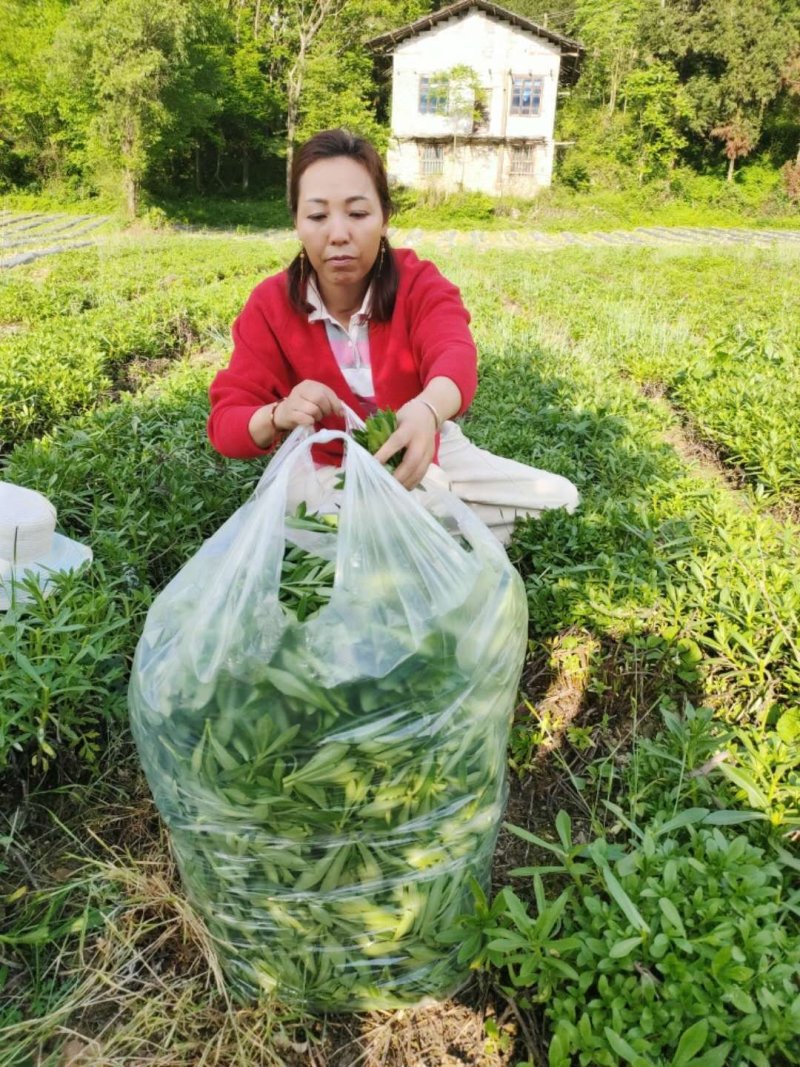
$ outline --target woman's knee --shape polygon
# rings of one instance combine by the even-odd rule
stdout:
[[[555,506],[563,506],[568,513],[573,513],[580,504],[580,495],[576,486],[568,479],[562,476],[557,476],[559,481],[559,494],[561,502]]]

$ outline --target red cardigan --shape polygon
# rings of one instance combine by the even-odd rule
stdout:
[[[261,406],[285,397],[300,380],[311,379],[327,384],[348,405],[364,417],[367,412],[347,384],[332,353],[323,321],[311,322],[289,304],[287,276],[285,270],[266,279],[255,288],[232,328],[234,347],[229,366],[217,374],[210,388],[211,409],[207,431],[214,448],[231,458],[250,458],[268,454],[269,450],[260,449],[251,438],[248,427],[251,416]],[[390,322],[369,322],[370,354],[377,405],[397,409],[421,391],[429,380],[440,375],[452,379],[461,392],[463,413],[472,401],[477,385],[477,354],[468,326],[470,320],[457,287],[444,278],[432,262],[420,260],[412,250],[394,250],[400,278],[395,306]],[[328,417],[322,426],[343,429],[342,420]],[[336,456],[329,450],[328,462],[337,462]]]

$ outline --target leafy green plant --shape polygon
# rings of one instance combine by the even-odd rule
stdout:
[[[789,1055],[800,1039],[800,999],[795,981],[800,959],[800,895],[795,888],[800,862],[769,833],[769,821],[763,812],[726,807],[712,776],[727,736],[707,709],[687,707],[684,715],[664,712],[665,728],[654,737],[638,737],[630,759],[616,775],[616,799],[603,802],[612,820],[587,843],[573,836],[571,816],[562,810],[555,820],[555,841],[514,825],[508,828],[549,860],[511,871],[518,878],[531,878],[531,908],[507,885],[489,905],[480,897],[477,915],[463,926],[464,938],[480,939],[479,963],[496,969],[504,989],[529,1011],[540,1005],[551,1024],[549,1062],[555,1067],[577,1063],[610,1067],[622,1061],[634,1065],[770,1065],[775,1055]]]
[[[800,716],[796,707],[782,713],[773,730],[767,729],[734,727],[729,735],[728,746],[737,762],[721,762],[718,769],[751,808],[764,813],[774,827],[796,832],[796,828],[800,826]]]
[[[501,922],[485,930],[484,960],[508,973],[509,987],[523,1004],[542,1003],[553,1027],[549,1063],[566,1067],[574,1054],[581,1064],[614,1065],[621,1059],[638,1067],[648,1064],[751,1064],[768,1067],[775,1054],[789,1055],[800,1034],[800,1002],[794,981],[800,961],[800,943],[790,889],[800,865],[788,855],[760,848],[730,826],[748,820],[745,812],[688,808],[672,818],[644,828],[631,824],[634,839],[624,848],[599,838],[579,850],[580,861],[566,862],[571,850],[564,820],[565,843],[557,847],[517,827],[513,832],[556,854],[557,866],[525,868],[512,873],[532,876],[535,896],[535,918],[508,887],[499,893],[505,908]],[[573,881],[555,899],[545,891],[544,876],[560,869]]]
[[[778,346],[766,333],[749,333],[741,328],[727,330],[711,343],[707,351],[676,375],[671,385],[671,391],[677,402],[688,410],[702,435],[716,443],[756,484],[776,495],[786,492],[795,496],[800,495],[800,449],[791,430],[800,411],[800,392],[796,354],[791,348]]]
[[[125,718],[125,693],[132,632],[143,617],[144,598],[131,589],[122,578],[113,579],[99,563],[90,578],[86,573],[64,576],[49,599],[44,599],[33,581],[28,586],[34,598],[32,604],[10,609],[0,617],[0,690],[3,694],[3,707],[0,716],[0,769],[11,759],[45,769],[71,749],[83,764],[96,763],[104,740],[99,725]]]
[[[103,412],[79,420],[55,438],[17,448],[3,476],[45,493],[57,507],[61,529],[91,545],[96,559],[87,570],[57,578],[52,595],[0,615],[0,676],[4,698],[0,712],[0,769],[13,763],[21,779],[29,768],[56,765],[66,770],[64,758],[69,751],[78,755],[78,767],[93,764],[102,753],[109,724],[124,721],[127,675],[139,628],[154,592],[243,499],[258,473],[242,463],[224,464],[203,438],[208,370],[184,367],[160,393],[126,400]]]
[[[280,258],[276,251],[253,246],[247,253],[224,251],[210,259],[202,240],[188,241],[176,256],[175,238],[150,237],[138,245],[120,237],[113,255],[106,249],[64,254],[44,286],[25,272],[0,292],[0,363],[0,452],[27,438],[44,433],[60,421],[92,408],[115,392],[127,392],[136,386],[129,373],[133,364],[163,368],[191,351],[217,341],[241,308],[259,274],[278,265]],[[148,245],[152,255],[144,254],[142,244]]]

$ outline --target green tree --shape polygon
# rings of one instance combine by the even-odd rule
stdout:
[[[286,173],[287,195],[293,150],[298,138],[298,131],[301,115],[301,101],[310,62],[312,49],[325,28],[331,34],[347,0],[278,0],[271,12],[266,43],[271,52],[271,67],[285,86],[284,108],[286,119],[286,148],[287,164]]]
[[[320,130],[342,126],[370,139],[381,149],[385,148],[387,131],[377,120],[374,103],[375,91],[372,76],[372,59],[363,49],[340,50],[338,42],[329,40],[319,44],[310,57],[306,68],[295,133],[298,141],[302,141]]]
[[[728,162],[727,179],[732,181],[737,160],[749,154],[757,145],[761,135],[766,109],[781,90],[781,75],[797,39],[796,9],[777,0],[700,0],[688,5],[687,25],[694,68],[687,87],[696,100],[704,103],[706,131],[722,142]]]
[[[167,101],[181,99],[185,110],[196,117],[199,110],[210,113],[214,106],[191,77],[190,44],[197,27],[199,5],[189,0],[117,0],[111,5],[102,0],[80,0],[57,32],[53,47],[54,63],[60,83],[63,120],[86,139],[86,160],[98,181],[109,175],[120,184],[129,217],[137,213],[142,185],[162,136],[176,123]]]
[[[383,32],[412,20],[429,8],[426,0],[295,0],[275,8],[270,19],[272,56],[280,61],[273,74],[282,78],[286,88],[285,102],[287,157],[287,186],[293,149],[298,141],[328,124],[351,126],[378,140],[382,139],[374,117],[378,92],[374,80],[373,59],[366,49],[366,42]]]
[[[597,101],[602,101],[611,117],[614,113],[622,83],[638,63],[641,53],[641,41],[640,26],[648,4],[655,0],[578,0],[575,6],[574,27],[587,51],[582,80],[582,91]]]
[[[782,72],[782,81],[786,96],[789,102],[795,125],[800,131],[800,42],[798,42],[787,56]],[[798,137],[795,166],[800,168],[800,137]]]
[[[681,128],[690,115],[690,106],[674,68],[660,61],[655,61],[648,66],[631,72],[625,80],[622,91],[629,132],[627,138],[640,181],[660,176],[673,167],[680,151],[687,144]]]
[[[239,158],[241,169],[241,189],[246,193],[250,185],[250,166],[252,158],[272,154],[278,150],[278,132],[283,127],[282,97],[275,86],[269,82],[264,72],[264,59],[255,39],[248,35],[227,58],[230,66],[228,90],[223,98],[218,137]]]
[[[68,164],[59,131],[58,104],[49,81],[51,39],[65,14],[66,4],[61,0],[0,0],[0,182],[22,184],[30,180],[44,180],[56,176],[63,176]]]
[[[796,137],[797,150],[795,158],[786,161],[781,169],[787,193],[791,200],[800,204],[800,46],[797,46],[787,58],[782,74],[786,109],[790,115]]]

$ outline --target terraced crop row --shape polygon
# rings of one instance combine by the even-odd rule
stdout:
[[[118,392],[131,390],[131,364],[134,377],[144,375],[152,361],[171,361],[189,349],[214,344],[226,347],[231,323],[258,276],[273,271],[283,261],[281,251],[256,243],[212,242],[185,238],[131,240],[123,237],[100,248],[64,254],[46,268],[33,266],[0,279],[0,452],[21,441],[51,430],[59,421],[89,409]]]
[[[490,252],[496,272],[502,272],[506,314],[515,310],[530,316],[538,339],[578,346],[650,392],[664,391],[686,420],[689,429],[718,450],[723,461],[740,471],[775,502],[800,501],[800,446],[796,429],[800,421],[800,289],[796,281],[800,267],[800,253],[787,246],[778,252],[743,247],[729,251],[694,249],[663,251],[597,249],[591,252],[573,249],[538,259],[532,267]]]

